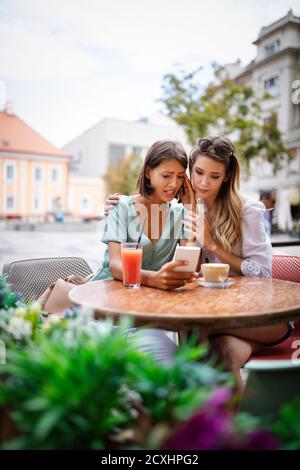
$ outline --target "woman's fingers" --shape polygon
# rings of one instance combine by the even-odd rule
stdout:
[[[193,194],[193,190],[189,181],[187,177],[186,177],[183,182],[184,188],[187,194],[188,193]]]
[[[187,175],[185,175],[184,182],[185,186],[194,194],[194,190],[189,179]]]
[[[193,212],[189,211],[187,215],[184,220],[184,223],[188,223],[192,224],[193,228],[196,230],[203,230],[204,225],[207,224],[208,224],[207,217],[203,217],[203,215],[197,215]]]
[[[188,235],[189,238],[187,239],[195,239],[201,244],[199,245],[203,245],[204,235],[204,233],[203,228],[197,227],[196,228],[191,226],[192,225],[185,224],[184,231],[186,235]]]
[[[197,273],[181,271],[174,271],[177,267],[185,265],[189,263],[185,261],[175,261],[167,263],[166,263],[162,269],[161,268],[161,273],[165,279],[182,280],[188,280],[193,278],[194,277],[198,277]]]
[[[185,177],[183,181],[183,196],[181,199],[184,205],[190,205],[194,206],[196,202],[195,195],[193,188],[189,179],[186,174]]]
[[[194,212],[192,211],[188,211],[188,217],[192,219],[192,220],[196,220],[201,219],[201,216],[200,216]]]
[[[163,269],[166,275],[173,275],[178,276],[178,278],[189,276],[191,276],[193,273],[188,272],[184,271],[175,271],[175,268],[184,266],[188,264],[188,261],[181,260],[177,261],[173,261],[165,264]]]
[[[197,233],[196,232],[196,231],[189,227],[185,227],[185,232],[189,234],[193,235],[193,237],[195,237]]]
[[[115,194],[110,194],[106,196],[105,201],[108,204],[112,204],[114,205],[118,203],[120,198],[120,194],[118,193],[113,193]]]
[[[165,282],[165,287],[168,289],[176,288],[184,286],[186,283],[185,281],[181,280],[169,280]]]
[[[164,285],[166,289],[172,289],[185,286],[185,285],[190,283],[195,282],[195,279],[190,279],[192,280],[168,280],[164,282]]]
[[[111,196],[109,196],[106,200],[106,202],[110,204],[115,205],[119,202],[119,197]]]
[[[195,227],[196,227],[196,221],[194,220],[188,219],[190,218],[185,218],[184,220],[183,218],[183,223],[188,226]]]
[[[187,220],[183,220],[183,223],[185,227],[185,229],[189,229],[196,232],[199,227],[195,224],[197,223],[191,223],[191,222]]]
[[[196,226],[197,222],[199,222],[197,218],[193,213],[189,212],[184,218],[184,220],[183,218],[184,223],[188,223]]]
[[[107,216],[112,208],[118,204],[120,196],[119,193],[114,193],[116,194],[111,194],[107,195],[105,199],[104,210],[104,216]]]
[[[108,215],[110,210],[115,206],[111,205],[105,205],[104,210],[104,215],[106,216]]]
[[[180,260],[179,261],[175,261],[169,262],[164,265],[162,269],[166,272],[171,271],[172,271],[177,267],[183,266],[188,264],[188,261]]]
[[[184,232],[186,234],[191,235],[192,239],[193,238],[197,235],[196,229],[195,231],[193,228],[186,226],[185,225]]]
[[[178,280],[189,280],[195,277],[198,277],[198,273],[188,272],[178,272],[174,271],[172,272],[168,272],[165,274],[165,278],[167,279]]]

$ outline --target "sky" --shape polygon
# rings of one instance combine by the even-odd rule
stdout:
[[[0,108],[3,109],[4,101],[12,101],[15,113],[53,144],[62,146],[105,117],[132,120],[151,115],[162,110],[162,105],[158,100],[162,95],[161,84],[164,75],[175,70],[175,64],[188,71],[203,66],[199,77],[202,87],[212,79],[210,63],[215,62],[222,64],[235,61],[240,58],[244,66],[255,57],[256,48],[252,43],[256,38],[261,28],[284,16],[291,7],[296,15],[300,16],[299,0],[239,0],[126,0],[0,0]]]

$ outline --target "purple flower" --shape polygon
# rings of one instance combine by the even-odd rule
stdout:
[[[249,434],[241,447],[238,448],[241,450],[276,450],[280,449],[280,441],[273,435],[269,432],[264,430],[254,430]]]
[[[189,420],[168,440],[164,446],[165,449],[172,450],[213,450],[219,448],[219,443],[224,437],[224,435],[228,435],[232,433],[232,428],[231,421],[228,414],[221,414],[218,416],[207,415],[205,411],[201,411]]]
[[[213,392],[213,393],[210,398],[206,401],[204,405],[206,409],[211,409],[215,412],[220,410],[223,409],[229,409],[229,404],[234,394],[233,390],[229,388],[222,387]]]
[[[233,390],[222,388],[214,392],[210,399],[206,401],[200,411],[192,417],[165,443],[164,448],[170,450],[212,450],[221,448],[220,446],[224,439],[229,439],[233,438],[232,414],[228,406],[228,402],[233,394]]]
[[[228,450],[275,450],[280,448],[280,443],[272,434],[264,430],[255,430],[244,436],[238,436],[234,427],[233,414],[230,402],[234,394],[233,390],[224,388],[220,388],[214,392],[210,398],[205,402],[199,412],[192,417],[177,430],[174,435],[170,437],[162,448],[169,450],[215,450],[219,449]]]

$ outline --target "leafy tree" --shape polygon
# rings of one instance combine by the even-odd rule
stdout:
[[[133,154],[121,160],[117,165],[108,167],[106,175],[104,177],[106,184],[106,189],[108,193],[113,193],[117,192],[121,194],[130,194],[136,191],[136,187],[137,179],[139,175],[141,169],[142,163],[142,159],[137,155]]]
[[[224,67],[214,64],[214,81],[205,87],[201,87],[197,79],[200,68],[188,73],[182,70],[177,70],[173,73],[166,74],[163,79],[163,94],[160,100],[164,105],[169,115],[175,119],[179,124],[184,126],[190,142],[194,144],[200,136],[218,133],[228,135],[232,138],[244,163],[249,167],[250,160],[259,156],[267,160],[272,164],[275,171],[281,168],[285,156],[289,155],[283,144],[281,133],[277,127],[276,114],[272,113],[270,118],[265,122],[261,119],[263,101],[271,97],[267,93],[259,97],[250,86],[236,82],[230,78]]]

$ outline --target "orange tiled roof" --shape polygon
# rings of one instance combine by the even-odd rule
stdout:
[[[57,156],[68,157],[69,155],[62,150],[53,145],[41,136],[17,116],[13,114],[9,114],[5,112],[0,112],[0,152],[9,152],[42,155]]]

